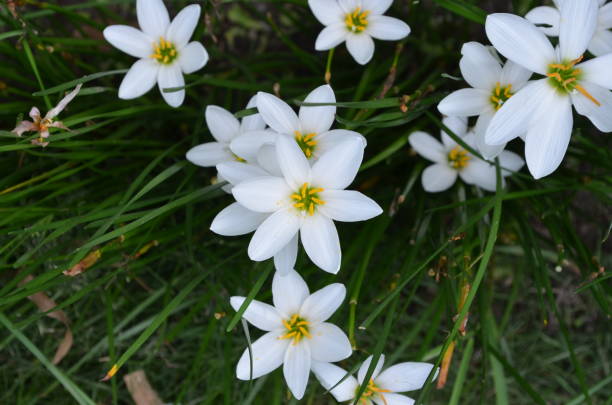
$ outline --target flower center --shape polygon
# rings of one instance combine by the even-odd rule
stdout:
[[[302,318],[298,314],[294,314],[289,320],[284,320],[282,321],[287,331],[284,335],[280,336],[279,339],[292,339],[294,345],[298,344],[300,340],[305,337],[310,339],[312,337],[309,331],[309,322]]]
[[[242,163],[246,163],[247,161],[239,156],[232,152],[230,152],[232,155],[235,161]]]
[[[548,73],[545,75],[549,77],[549,81],[554,87],[562,92],[569,93],[573,92],[575,90],[579,92],[598,106],[601,106],[600,102],[587,92],[579,83],[582,73],[581,69],[576,68],[575,65],[581,61],[583,58],[582,56],[567,63],[562,63],[550,64],[548,68]]]
[[[360,33],[364,31],[368,26],[368,22],[367,18],[371,11],[361,11],[361,7],[358,7],[351,13],[346,14],[345,19],[345,24],[349,31],[356,33]]]
[[[467,151],[458,146],[450,151],[448,155],[448,161],[451,167],[457,170],[463,169],[468,165],[470,158]]]
[[[299,210],[303,211],[308,212],[309,215],[313,215],[315,211],[316,206],[325,204],[325,202],[319,198],[318,194],[325,190],[322,188],[312,188],[309,183],[304,183],[298,191],[291,195],[291,199],[295,201],[293,206]]]
[[[372,380],[371,378],[360,399],[360,403],[365,405],[368,403],[369,399],[377,395],[383,402],[383,403],[387,404],[387,402],[383,394],[383,393],[387,393],[391,392],[390,390],[382,389],[375,385],[373,378]],[[358,385],[356,392],[359,392],[360,387]]]
[[[159,43],[155,44],[154,48],[155,52],[150,57],[156,60],[160,63],[168,65],[175,61],[178,55],[177,51],[174,44],[166,40],[160,36]]]
[[[298,131],[294,131],[295,139],[298,145],[301,149],[307,158],[313,157],[312,156],[315,148],[318,142],[314,139],[316,137],[316,133],[303,134]]]
[[[507,86],[503,86],[497,81],[496,86],[490,99],[496,111],[500,109],[509,98],[513,96],[512,85],[508,84]]]

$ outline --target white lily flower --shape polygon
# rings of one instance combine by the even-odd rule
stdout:
[[[410,33],[410,27],[402,20],[382,15],[392,6],[393,0],[309,0],[308,3],[314,15],[325,27],[316,40],[315,47],[317,51],[324,51],[334,48],[343,42],[346,42],[347,49],[358,64],[365,65],[372,59],[375,49],[373,38],[381,40],[396,41],[407,37]]]
[[[339,129],[330,130],[335,120],[336,106],[302,106],[299,110],[299,115],[286,103],[272,94],[261,92],[257,96],[257,108],[267,125],[277,132],[296,141],[308,159],[316,159],[339,143],[348,138],[358,138],[366,145],[365,138],[357,132]],[[312,91],[305,99],[304,103],[336,103],[335,95],[332,88],[328,85],[323,85]]]
[[[389,367],[382,371],[385,359],[385,355],[381,355],[373,373],[358,403],[364,405],[412,405],[416,401],[406,396],[397,393],[413,391],[422,388],[429,374],[433,368],[432,364],[421,362],[403,362]],[[339,384],[338,383],[346,376],[347,372],[338,366],[329,363],[313,362],[312,369],[315,376],[326,390],[331,390],[330,392],[338,402],[354,401],[357,393],[363,384],[373,356],[369,356],[359,369],[357,377],[350,375]],[[435,378],[437,378],[437,370]]]
[[[284,276],[274,275],[272,290],[274,306],[257,301],[251,301],[242,317],[256,327],[267,332],[252,344],[252,366],[248,348],[243,353],[237,365],[236,372],[237,378],[243,380],[256,379],[273,371],[282,365],[285,381],[296,399],[303,397],[309,378],[312,363],[316,361],[321,362],[338,362],[351,356],[353,350],[346,335],[341,329],[327,321],[343,302],[346,292],[345,286],[336,282],[310,295],[308,287],[298,273],[293,270]],[[230,303],[237,311],[244,302],[245,297],[232,297]]]
[[[557,169],[564,157],[569,144],[573,127],[572,104],[578,113],[589,118],[598,129],[604,132],[612,131],[612,53],[581,63],[582,56],[595,32],[598,8],[597,0],[569,0],[562,6],[559,45],[558,50],[553,47],[542,31],[526,19],[510,14],[492,14],[487,17],[486,29],[489,40],[502,55],[528,69],[545,77],[531,82],[507,101],[492,119],[485,136],[485,143],[493,145],[503,144],[526,133],[525,150],[527,164],[532,175],[537,179],[548,175]]]
[[[294,140],[286,136],[278,136],[276,143],[276,155],[283,177],[270,176],[260,177],[239,183],[231,190],[237,202],[249,210],[270,215],[257,229],[251,240],[248,250],[249,257],[256,261],[262,261],[284,251],[291,251],[291,258],[297,254],[298,232],[308,257],[321,269],[334,274],[339,271],[341,259],[340,243],[334,221],[351,222],[367,220],[381,214],[382,210],[376,202],[356,191],[345,190],[354,180],[363,158],[364,146],[361,139],[352,136],[340,143],[321,156],[312,167],[301,149]],[[242,221],[239,217],[233,221]]]
[[[411,134],[409,138],[409,143],[418,154],[434,163],[425,169],[422,175],[422,185],[425,190],[432,193],[445,191],[453,185],[459,176],[465,183],[477,186],[488,191],[496,191],[496,170],[495,166],[478,158],[458,144],[445,132],[441,131],[442,143],[427,133],[418,131]],[[458,136],[468,145],[474,148],[476,143],[476,134],[467,131],[467,119],[458,117],[446,117],[443,122],[452,132]],[[504,151],[499,154],[500,165],[502,169],[502,179],[521,169],[524,164],[523,159],[515,153],[508,151]]]
[[[185,91],[163,92],[166,88],[184,87],[185,83],[182,75],[192,73],[205,66],[209,58],[207,51],[200,42],[189,42],[198,22],[201,9],[199,5],[189,5],[179,12],[171,23],[168,12],[162,0],[137,0],[137,18],[141,30],[126,25],[115,25],[107,27],[103,33],[106,40],[118,49],[140,59],[130,67],[119,88],[119,99],[133,99],[144,95],[157,83],[164,99],[171,107],[181,106],[185,97]]]
[[[63,122],[55,120],[55,119],[78,94],[83,84],[78,84],[75,89],[66,95],[55,107],[48,111],[46,115],[42,118],[40,111],[37,107],[32,107],[29,113],[29,115],[32,121],[23,120],[11,131],[19,136],[26,132],[39,132],[39,137],[31,141],[32,144],[44,147],[48,146],[49,142],[45,140],[50,137],[49,128],[57,128],[67,130],[71,130],[63,124]]]
[[[500,154],[505,148],[505,144],[490,146],[484,142],[484,137],[489,124],[494,115],[512,95],[525,86],[531,76],[532,72],[509,60],[503,66],[498,59],[495,50],[476,42],[470,42],[463,45],[461,53],[460,67],[463,77],[472,88],[466,88],[453,92],[439,103],[438,108],[443,115],[465,117],[479,116],[475,128],[477,150],[487,159],[492,159]]]
[[[612,2],[605,4],[607,0],[598,0],[600,6],[598,15],[597,26],[595,33],[589,44],[587,49],[595,56],[601,56],[612,53]],[[553,0],[555,7],[547,6],[536,7],[526,14],[525,18],[533,23],[548,36],[558,37],[560,32],[561,13],[559,11],[563,5],[564,0]]]

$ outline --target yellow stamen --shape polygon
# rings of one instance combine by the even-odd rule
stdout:
[[[367,18],[371,11],[361,11],[361,7],[358,7],[351,13],[346,14],[345,19],[345,24],[348,30],[355,33],[360,33],[364,31],[367,27],[369,23]]]
[[[497,82],[490,100],[495,110],[499,110],[509,98],[511,98],[513,94],[512,91],[512,85],[510,84],[502,86],[500,82]]]
[[[158,43],[153,45],[154,53],[149,56],[162,64],[169,64],[175,61],[178,55],[178,53],[174,45],[174,44],[162,37],[160,37]]]
[[[597,100],[581,86],[576,84],[575,89],[578,91],[584,96],[590,100],[594,103],[599,107],[601,107],[601,103]]]
[[[448,158],[449,165],[453,168],[457,170],[461,170],[465,168],[468,164],[471,158],[468,153],[468,152],[458,146],[449,151]]]
[[[598,106],[602,104],[590,94],[588,92],[585,88],[580,85],[580,78],[582,73],[581,69],[575,67],[576,64],[583,60],[583,56],[578,58],[567,63],[558,63],[550,64],[548,72],[545,75],[550,78],[551,84],[559,90],[566,93],[570,93],[575,90],[579,92],[588,99]]]
[[[298,191],[290,195],[290,198],[296,202],[292,205],[300,211],[306,211],[310,216],[314,215],[316,207],[320,205],[324,205],[326,203],[319,197],[319,193],[323,192],[325,190],[322,188],[311,188],[309,183],[304,183],[299,189]]]
[[[309,322],[301,318],[300,318],[298,314],[294,314],[289,320],[282,320],[283,325],[288,331],[286,334],[279,336],[279,339],[289,339],[293,340],[293,345],[297,344],[305,337],[309,339],[313,336],[309,333]]]

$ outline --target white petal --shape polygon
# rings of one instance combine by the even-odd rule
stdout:
[[[257,155],[257,162],[261,167],[272,175],[279,177],[283,177],[276,155],[276,149],[274,145],[264,144],[260,149]]]
[[[400,363],[386,369],[377,377],[375,382],[380,388],[392,391],[393,392],[406,392],[421,389],[433,367],[433,364],[418,362],[406,362],[404,363]]]
[[[393,41],[400,40],[408,36],[411,31],[410,27],[403,21],[399,19],[391,17],[379,15],[373,15],[368,17],[368,26],[366,32],[367,34],[376,39],[383,40],[389,40]]]
[[[121,25],[112,25],[103,30],[103,35],[107,41],[116,48],[132,56],[139,58],[149,58],[153,51],[153,39],[138,29],[129,26]]]
[[[339,307],[346,297],[346,289],[344,285],[339,283],[333,283],[311,294],[303,303],[299,311],[300,315],[312,323],[318,323],[327,321]],[[329,361],[334,362],[340,360],[331,360],[317,359],[321,361]]]
[[[579,93],[572,95],[572,100],[577,112],[582,115],[587,116],[598,129],[603,132],[612,132],[612,92],[602,87],[589,83],[583,83],[582,85],[586,91],[598,101],[600,105],[600,107]]]
[[[219,163],[216,167],[219,173],[222,177],[233,185],[236,185],[242,182],[260,177],[267,177],[269,176],[267,172],[257,166],[236,161]]]
[[[485,190],[492,192],[496,190],[496,171],[495,166],[474,157],[472,159],[465,168],[458,173],[464,182],[475,185]]]
[[[53,119],[63,111],[67,106],[78,94],[82,88],[82,84],[78,84],[75,89],[74,89],[67,94],[60,100],[56,106],[49,110],[45,116],[45,118],[49,119]],[[52,123],[48,126],[58,128],[65,128],[62,122],[57,121]]]
[[[370,355],[362,364],[359,369],[357,379],[360,384],[363,383],[369,367],[374,356]],[[384,364],[385,359],[385,355],[381,354],[378,360],[378,362],[371,377],[369,378],[376,380]]]
[[[309,344],[305,340],[296,345],[290,344],[288,347],[285,354],[283,369],[284,378],[290,390],[295,398],[299,400],[302,399],[308,382],[311,364],[311,353]]]
[[[369,11],[373,15],[381,15],[385,13],[391,6],[394,0],[362,0],[363,11]]]
[[[343,42],[347,39],[349,33],[344,22],[327,26],[322,30],[316,39],[315,46],[316,51],[325,51],[334,48]]]
[[[344,14],[342,10],[336,1],[324,0],[308,0],[309,6],[315,17],[321,24],[326,25],[331,25],[335,23],[339,23],[343,22]]]
[[[573,125],[572,106],[571,101],[569,96],[560,97],[556,94],[542,103],[545,113],[540,116],[538,120],[534,122],[527,135],[525,143],[525,154],[528,167],[534,178],[538,179],[548,175],[556,170],[564,158],[570,139]]]
[[[307,285],[301,276],[294,270],[290,270],[286,275],[282,275],[277,272],[274,276],[272,286],[272,292],[274,305],[284,318],[289,318],[298,313],[304,301],[309,295],[309,290]]]
[[[372,37],[365,33],[356,34],[352,33],[349,33],[346,39],[346,45],[349,52],[353,57],[357,63],[364,65],[368,63],[372,58],[374,54],[375,46]]]
[[[281,329],[283,328],[282,320],[277,311],[276,308],[268,304],[253,300],[248,306],[242,316],[247,321],[259,329],[266,331],[271,331]],[[230,298],[230,304],[235,311],[239,310],[246,298],[244,297],[235,296]]]
[[[285,333],[283,329],[266,333],[252,344],[253,368],[252,378],[254,379],[270,373],[281,365],[284,361],[285,353],[290,342],[288,339],[279,339],[280,336]],[[236,375],[239,380],[250,380],[250,360],[248,347],[243,353],[236,367]]]
[[[442,123],[453,133],[457,136],[464,139],[468,130],[468,121],[467,117],[453,116],[448,116],[443,118]],[[441,134],[442,142],[448,150],[458,145],[444,130],[441,130]]]
[[[179,54],[178,61],[183,73],[188,74],[198,71],[206,65],[209,59],[208,53],[202,44],[194,41],[182,48]]]
[[[273,212],[285,207],[288,203],[291,192],[284,179],[281,178],[268,176],[254,179],[243,182],[235,186],[232,190],[232,192],[237,201],[249,209],[258,212]]]
[[[382,214],[383,210],[376,202],[358,191],[350,190],[326,190],[318,195],[326,203],[317,208],[322,214],[336,221],[347,222],[355,222],[368,220]]]
[[[485,137],[485,142],[490,145],[495,145],[504,144],[513,139],[526,133],[529,125],[535,116],[535,112],[540,104],[546,99],[551,92],[556,93],[546,79],[531,82],[505,102],[501,109],[496,113],[488,127]]]
[[[331,149],[338,145],[340,143],[348,139],[352,138],[356,138],[362,141],[364,148],[367,146],[367,140],[360,134],[354,131],[347,130],[341,129],[336,129],[334,130],[328,131],[321,134],[316,137],[316,147],[314,151],[314,156],[317,158],[321,156]]]
[[[548,6],[541,6],[533,9],[526,14],[524,17],[535,25],[548,36],[559,36],[560,13],[556,8]]]
[[[335,362],[343,360],[351,356],[352,352],[352,348],[348,338],[344,332],[338,327],[330,323],[324,323],[314,325],[310,327],[310,332],[312,337],[309,341],[313,360],[328,362]]]
[[[496,157],[505,149],[506,145],[505,143],[500,145],[490,145],[486,144],[485,139],[485,135],[488,127],[494,115],[493,113],[483,113],[478,119],[476,125],[474,129],[477,149],[481,154],[485,158],[490,160]]]
[[[276,142],[276,157],[281,170],[287,183],[292,190],[298,190],[302,185],[311,181],[311,170],[309,162],[293,137],[285,136],[278,136]]]
[[[340,268],[341,258],[341,253],[339,239],[336,228],[332,220],[317,213],[314,215],[305,217],[302,226],[300,230],[302,243],[309,257],[313,263],[325,271],[336,275]]]
[[[605,30],[612,29],[612,2],[607,3],[607,4],[600,8],[599,13],[599,20],[598,24],[599,28]]]
[[[187,160],[196,165],[204,167],[213,167],[222,162],[230,161],[234,159],[231,153],[225,144],[217,142],[211,142],[209,143],[205,143],[194,147],[189,150],[186,155]]]
[[[502,69],[502,73],[500,83],[504,85],[512,84],[512,92],[515,93],[524,87],[524,86],[532,76],[532,72],[518,64],[509,60],[508,60]]]
[[[166,103],[172,107],[179,107],[183,103],[185,96],[185,89],[171,92],[164,92],[164,89],[183,87],[185,84],[183,75],[180,66],[177,64],[166,66],[160,66],[158,77],[158,85],[161,93]]]
[[[281,275],[285,275],[294,269],[297,258],[298,250],[298,244],[299,236],[297,232],[289,243],[277,253],[274,257],[274,263],[276,271]]]
[[[233,114],[221,107],[213,105],[209,105],[206,109],[205,114],[206,123],[212,135],[217,141],[228,144],[239,134],[240,124]]]
[[[137,0],[137,16],[139,25],[143,32],[157,40],[165,35],[170,22],[168,12],[162,0]]]
[[[259,225],[267,218],[268,214],[258,213],[247,209],[238,203],[233,203],[221,211],[214,219],[211,225],[211,230],[217,234],[224,236],[237,236],[247,234],[256,230]]]
[[[502,175],[506,176],[510,176],[515,172],[520,171],[525,164],[525,162],[522,157],[515,153],[510,151],[504,151],[499,155],[500,165],[503,169],[507,169],[502,172]]]
[[[411,134],[408,139],[411,146],[419,155],[435,163],[447,162],[447,157],[446,148],[436,139],[432,136],[424,132],[418,131]]]
[[[384,393],[384,400],[379,396],[372,399],[378,405],[412,405],[416,402],[414,400],[404,395],[393,393]]]
[[[612,53],[612,32],[608,29],[601,29],[596,32],[591,41],[588,49],[593,55],[598,56],[602,56],[607,54]]]
[[[275,96],[269,93],[259,92],[257,95],[257,108],[263,119],[271,128],[280,133],[294,135],[294,131],[299,131],[299,123],[297,115],[289,105]]]
[[[132,65],[125,77],[123,79],[118,92],[119,98],[128,100],[136,98],[141,96],[148,92],[155,84],[157,80],[159,68],[159,64],[151,59],[140,59]]]
[[[272,257],[276,254],[289,243],[299,230],[301,221],[298,215],[293,208],[277,211],[268,217],[258,228],[252,238],[248,248],[248,254],[251,260],[258,261],[266,260]]]
[[[165,38],[171,42],[180,50],[188,43],[197,25],[201,11],[201,7],[195,4],[191,4],[180,11],[175,17],[168,28]]]
[[[491,104],[490,98],[491,96],[490,92],[486,92],[483,90],[469,88],[465,88],[454,92],[445,97],[438,105],[438,109],[443,115],[458,116],[475,116],[480,114],[490,108]]]
[[[266,144],[274,144],[276,140],[277,134],[271,131],[263,130],[258,130],[256,131],[250,131],[234,138],[231,143],[230,148],[233,153],[249,162],[257,162],[257,157],[261,147]]]
[[[335,386],[330,392],[338,402],[343,402],[348,401],[354,398],[358,385],[356,378],[350,375],[339,384],[337,383],[340,381],[346,376],[347,372],[336,365],[325,362],[312,361],[311,367],[314,374],[323,387],[327,390]]]
[[[325,153],[312,167],[312,183],[317,187],[321,187],[325,189],[343,189],[352,183],[356,176],[363,159],[364,147],[363,142],[357,138],[350,138]]]
[[[544,75],[547,73],[548,65],[553,62],[556,58],[555,52],[550,42],[542,32],[531,23],[523,18],[510,14],[499,13],[488,15],[486,22],[486,30],[489,40],[502,55],[530,70]]]
[[[429,166],[425,169],[422,176],[422,184],[424,189],[428,192],[432,192],[432,193],[445,191],[451,187],[455,183],[457,176],[457,172],[444,163],[440,163]]]
[[[461,51],[462,55],[460,62],[460,67],[463,77],[470,86],[477,89],[485,90],[489,92],[494,88],[495,84],[499,81],[501,73],[501,67],[499,61],[495,58],[487,47],[477,42],[469,42],[464,44]]]
[[[606,55],[592,59],[584,63],[577,65],[576,68],[582,71],[582,81],[592,83],[608,89],[612,89],[612,54]]]
[[[575,60],[583,55],[596,30],[599,6],[596,0],[575,0],[571,1],[566,1],[561,8],[561,19],[559,39],[559,43],[561,60]]]
[[[345,13],[354,12],[357,7],[361,7],[362,3],[361,4],[361,0],[338,0],[338,2],[340,6]]]
[[[302,106],[299,111],[299,117],[303,134],[313,133],[318,134],[328,131],[331,127],[334,121],[336,112],[336,106],[320,106],[312,107]],[[308,95],[304,101],[306,103],[336,103],[336,97],[330,85],[323,85],[314,90]]]
[[[241,131],[243,134],[248,132],[255,131],[261,131],[266,128],[266,124],[263,119],[259,113],[247,116],[242,119],[241,126]],[[254,95],[249,101],[246,107],[246,109],[256,108],[257,102],[257,95]]]

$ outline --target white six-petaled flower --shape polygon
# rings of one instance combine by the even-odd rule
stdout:
[[[400,40],[410,35],[410,27],[401,20],[383,15],[392,4],[394,0],[308,0],[309,5],[314,15],[325,27],[316,40],[315,48],[320,52],[334,48],[345,41],[347,48],[357,63],[365,65],[372,59],[375,48],[373,38],[381,40]]]
[[[428,376],[433,368],[432,364],[420,362],[402,362],[387,368],[381,372],[386,356],[381,355],[372,375],[364,390],[359,403],[363,405],[403,405],[412,405],[416,401],[406,396],[397,393],[412,391],[422,388]],[[360,367],[356,378],[350,375],[343,380],[348,372],[337,366],[329,363],[313,362],[312,369],[316,377],[326,390],[331,390],[330,392],[338,402],[353,401],[364,382],[367,372],[373,357],[369,356]]]
[[[612,53],[612,2],[605,4],[607,0],[598,0],[600,6],[598,15],[597,26],[595,33],[588,46],[588,50],[595,56],[602,56],[606,54]],[[555,7],[547,6],[540,6],[533,9],[524,17],[533,23],[548,36],[558,37],[560,32],[561,15],[560,10],[563,5],[565,0],[553,0]]]
[[[343,302],[346,292],[345,286],[336,282],[310,295],[308,287],[302,278],[293,270],[283,277],[278,273],[274,276],[272,290],[274,306],[257,301],[252,301],[242,316],[254,326],[267,332],[252,344],[252,365],[248,348],[243,353],[237,365],[236,372],[237,377],[242,380],[254,379],[267,374],[283,365],[283,373],[288,387],[297,399],[301,399],[305,391],[313,362],[336,362],[348,358],[353,351],[346,335],[341,329],[327,321]],[[231,297],[231,305],[237,311],[244,302],[245,297]]]
[[[263,261],[283,250],[289,250],[297,254],[298,234],[309,257],[319,268],[331,273],[337,273],[340,267],[341,251],[338,235],[334,221],[351,222],[367,220],[381,214],[382,210],[376,202],[357,191],[345,190],[354,180],[363,158],[364,146],[362,139],[351,137],[332,148],[320,157],[312,167],[303,152],[294,139],[284,136],[278,136],[275,147],[276,157],[283,177],[265,176],[241,182],[233,188],[232,192],[238,203],[254,212],[270,214],[257,229],[249,244],[248,253],[252,260]]]
[[[543,32],[526,19],[510,14],[493,14],[488,16],[486,23],[487,36],[493,45],[502,55],[527,69],[545,77],[529,83],[506,102],[492,119],[485,136],[485,143],[492,145],[500,145],[525,134],[525,154],[528,168],[536,180],[548,175],[558,168],[564,157],[569,144],[573,127],[572,104],[578,113],[589,118],[598,129],[604,132],[612,132],[612,53],[581,63],[583,55],[595,32],[599,5],[596,0],[567,0],[561,8],[559,47],[555,49]]]
[[[193,73],[205,66],[209,58],[207,51],[200,42],[189,42],[198,22],[201,9],[199,5],[189,5],[179,12],[171,23],[168,12],[162,0],[137,0],[137,18],[141,30],[126,25],[115,25],[107,27],[104,31],[104,36],[108,42],[118,49],[140,59],[130,67],[119,88],[119,97],[123,99],[133,99],[144,95],[157,83],[164,99],[171,107],[181,106],[185,97],[185,90],[164,93],[163,89],[181,87],[185,85],[183,74]]]
[[[442,143],[427,133],[421,131],[410,134],[409,143],[418,154],[435,163],[425,169],[422,175],[422,186],[428,192],[439,192],[447,190],[455,183],[458,176],[466,183],[474,185],[488,191],[496,191],[496,170],[495,166],[478,158],[458,144],[447,134],[443,130],[441,133]],[[474,148],[476,141],[474,132],[467,132],[467,119],[459,117],[446,117],[443,122],[454,134],[458,136],[468,145]],[[499,154],[500,165],[502,169],[502,179],[521,169],[524,164],[523,159],[515,153],[508,151],[504,151]]]
[[[508,61],[502,66],[493,49],[476,42],[470,42],[463,45],[461,53],[460,67],[463,77],[472,88],[461,89],[452,93],[441,101],[438,108],[442,115],[464,117],[478,116],[474,131],[476,135],[476,145],[479,152],[487,159],[491,159],[499,155],[505,149],[505,144],[493,146],[487,145],[484,141],[485,133],[492,118],[508,99],[525,85],[533,73],[512,61]]]

